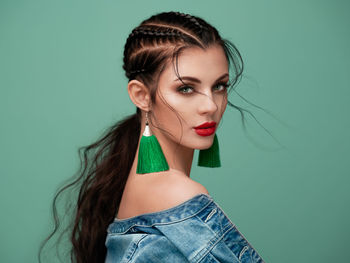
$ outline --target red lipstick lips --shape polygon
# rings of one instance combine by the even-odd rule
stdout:
[[[206,122],[194,128],[197,134],[201,136],[209,136],[213,134],[215,132],[216,128],[216,122]]]

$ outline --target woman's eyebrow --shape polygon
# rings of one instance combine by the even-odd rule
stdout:
[[[194,77],[188,76],[181,76],[182,81],[183,80],[187,80],[198,83],[200,83],[202,82],[198,79]],[[228,75],[230,74],[226,73],[224,74],[218,78],[215,82],[220,81],[218,80],[225,79],[223,78],[230,76]],[[180,81],[180,79],[178,78],[173,81]]]

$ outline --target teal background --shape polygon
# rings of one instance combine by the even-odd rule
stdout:
[[[37,262],[36,256],[39,244],[51,227],[50,205],[56,188],[75,172],[78,166],[77,148],[95,141],[106,128],[123,117],[134,112],[134,106],[128,98],[126,89],[127,81],[121,68],[123,47],[128,34],[144,19],[157,12],[173,10],[187,12],[200,16],[217,27],[222,36],[233,41],[241,52],[246,66],[244,76],[236,91],[246,99],[270,112],[269,114],[249,104],[233,93],[230,98],[234,103],[252,111],[258,120],[274,137],[270,136],[251,116],[247,115],[247,134],[243,131],[238,111],[228,108],[218,133],[223,167],[219,169],[206,169],[193,166],[193,178],[203,184],[249,241],[267,262],[275,263],[310,262],[349,262],[348,249],[350,244],[349,177],[349,136],[350,132],[349,103],[349,69],[350,63],[349,10],[350,4],[346,1],[240,1],[236,0],[204,1],[97,1],[77,0],[52,1],[44,0],[20,1],[0,0],[0,172],[1,176],[0,191],[0,262]],[[56,262],[53,257],[46,262]]]

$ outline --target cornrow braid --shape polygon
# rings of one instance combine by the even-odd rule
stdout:
[[[184,18],[187,19],[194,24],[199,28],[199,32],[201,33],[204,27],[199,23],[197,19],[189,14],[187,14],[179,12],[172,12],[176,15]]]
[[[226,45],[216,29],[201,18],[180,12],[163,12],[158,14],[154,15],[140,23],[129,35],[126,41],[124,48],[123,68],[126,76],[129,80],[137,78],[147,84],[154,84],[155,80],[165,64],[170,60],[174,62],[181,50],[188,47],[197,47],[205,49],[214,44],[218,44],[222,46],[226,54],[229,55]],[[232,65],[237,65],[236,72],[240,71],[239,61],[235,61]],[[236,52],[235,47],[232,46],[234,53]]]
[[[129,35],[126,42],[124,52],[124,59],[127,57],[129,50],[130,45],[132,40],[136,37],[148,37],[146,36],[153,37],[183,37],[183,33],[175,28],[167,27],[160,27],[158,26],[156,30],[149,27],[153,25],[147,25],[147,27],[144,26],[146,25],[141,25],[133,30]]]
[[[138,39],[141,41],[146,38],[154,38],[154,39],[174,37],[177,38],[183,38],[187,36],[184,33],[177,29],[172,27],[167,27],[156,25],[141,25],[134,29],[130,34],[126,42],[124,52],[124,65],[123,67],[126,72],[127,78],[134,78],[137,74],[146,72],[148,70],[144,68],[131,70],[133,67],[127,69],[125,65],[128,64],[127,58],[130,58],[129,53],[131,48],[132,48],[131,44],[135,41],[134,44],[138,43],[134,39]]]
[[[141,73],[146,71],[146,69],[141,69],[132,71],[128,72],[131,74],[136,74]]]
[[[140,27],[133,30],[129,37],[131,38],[135,36],[141,35],[146,36],[182,36],[183,34],[179,31],[175,29],[171,28],[166,28],[162,30],[159,28],[156,30],[150,28]]]

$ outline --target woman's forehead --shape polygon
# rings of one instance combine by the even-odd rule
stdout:
[[[227,58],[222,47],[217,45],[211,46],[206,49],[202,49],[198,47],[187,48],[179,54],[177,62],[177,66],[178,72],[180,76],[187,76],[194,77],[200,79],[215,79],[224,74],[228,72],[228,63]],[[160,81],[163,79],[169,80],[176,81],[178,78],[175,72],[176,68],[176,58],[173,63],[170,62],[162,73],[160,77]]]

